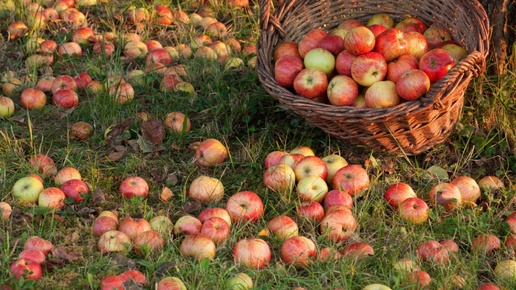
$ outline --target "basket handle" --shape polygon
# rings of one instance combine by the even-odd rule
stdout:
[[[290,9],[296,2],[296,0],[287,1],[283,0],[277,0],[277,6],[273,15],[271,12],[272,0],[259,0],[260,12],[260,20],[261,30],[264,31],[270,30],[272,33],[276,28],[282,37],[286,35],[280,21],[283,17]]]

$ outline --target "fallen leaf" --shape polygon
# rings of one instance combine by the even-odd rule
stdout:
[[[123,265],[128,267],[126,268],[136,268],[137,264],[136,261],[121,254],[118,254],[114,255],[112,260],[113,264],[118,265]]]
[[[63,259],[51,258],[53,259],[48,259],[41,263],[42,268],[44,268],[46,272],[51,272],[56,268],[63,268],[65,264],[65,262]]]
[[[132,118],[128,118],[113,126],[108,127],[106,130],[104,137],[105,141],[113,145],[113,146],[119,144],[121,140],[119,138],[123,136],[124,134],[132,124],[134,118],[130,117]]]
[[[160,199],[164,202],[166,202],[170,200],[174,195],[171,189],[167,187],[164,187],[162,190],[160,197]]]
[[[129,290],[137,290],[144,289],[139,284],[132,279],[129,279],[123,282],[123,284],[124,288],[122,289]]]
[[[153,144],[142,136],[139,136],[139,137],[136,142],[137,143],[140,150],[144,153],[149,153],[154,152],[154,148]]]
[[[189,200],[182,206],[181,207],[182,210],[187,213],[193,213],[200,210],[202,207],[202,203],[201,205],[200,201],[194,199],[190,199],[192,200]]]
[[[55,258],[67,261],[68,262],[73,262],[78,260],[83,257],[82,256],[80,253],[72,252],[68,252],[58,247],[53,247],[51,251]]]
[[[13,224],[20,224],[29,222],[33,219],[33,215],[29,213],[23,211],[17,208],[13,208],[12,210],[11,217]]]
[[[92,193],[92,203],[95,204],[100,204],[106,202],[106,200],[104,192],[101,188],[96,188]]]
[[[77,215],[83,218],[95,218],[96,215],[97,217],[98,211],[98,210],[92,208],[86,207],[82,207],[77,213]]]
[[[165,276],[169,275],[169,273],[173,273],[176,267],[177,267],[177,263],[173,262],[164,262],[155,270],[154,274],[157,278],[161,278]]]
[[[126,152],[126,149],[122,150],[124,151],[115,151],[111,153],[107,156],[106,155],[106,159],[112,162],[115,162],[121,159],[125,156]]]
[[[164,126],[162,121],[158,120],[146,120],[148,121],[143,121],[141,124],[141,132],[143,137],[147,140],[151,142],[152,144],[157,145],[161,144],[163,141],[164,136],[165,132]]]

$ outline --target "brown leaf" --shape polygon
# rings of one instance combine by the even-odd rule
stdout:
[[[140,285],[132,279],[129,279],[125,281],[124,280],[123,285],[125,290],[138,290],[143,289],[141,285]]]
[[[201,205],[200,201],[193,199],[189,200],[180,208],[185,212],[188,213],[193,213],[200,210],[202,207],[202,203]]]
[[[128,267],[126,268],[136,268],[137,264],[136,261],[121,254],[118,254],[114,255],[112,260],[113,264],[118,265],[123,265]]]
[[[154,273],[154,274],[157,278],[161,278],[165,276],[169,275],[174,272],[177,265],[177,263],[173,262],[166,262],[164,263],[163,263],[158,267]]]
[[[83,218],[95,218],[98,214],[98,210],[93,208],[86,207],[82,207],[77,213],[77,215]]]
[[[100,204],[106,202],[106,200],[104,192],[101,188],[96,188],[92,193],[92,203],[95,204]]]
[[[123,151],[117,151],[111,152],[107,157],[106,155],[106,159],[112,162],[115,162],[121,159],[125,156],[126,150],[125,148]]]
[[[117,124],[118,125],[111,126],[106,130],[105,137],[106,142],[116,145],[120,142],[117,139],[122,136],[131,125],[133,121],[134,118],[131,117],[124,120]]]
[[[52,272],[54,268],[63,268],[65,264],[65,260],[61,259],[53,258],[52,259],[48,259],[44,261],[41,265],[47,272]]]
[[[11,217],[13,221],[13,224],[21,224],[29,222],[33,219],[33,215],[29,213],[23,211],[18,208],[13,208],[12,210]]]
[[[141,128],[142,136],[153,144],[158,145],[162,143],[164,137],[165,131],[163,123],[159,120],[146,120],[148,121],[143,121],[141,124]]]
[[[160,197],[161,201],[166,202],[170,200],[174,195],[171,189],[167,187],[164,187],[162,190]]]
[[[78,260],[83,257],[82,256],[80,253],[72,252],[67,252],[62,249],[58,247],[53,247],[51,251],[54,256],[56,259],[60,259],[69,262],[73,262]]]

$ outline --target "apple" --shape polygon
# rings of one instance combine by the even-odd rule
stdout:
[[[502,260],[497,263],[494,269],[494,274],[497,279],[503,282],[511,282],[513,283],[516,279],[516,261],[514,260],[509,259],[505,260]]]
[[[163,48],[157,48],[153,50],[149,50],[149,51],[146,58],[146,64],[148,65],[152,63],[160,63],[166,65],[171,65],[173,60],[172,60],[171,56],[168,52],[168,51]]]
[[[477,200],[480,198],[481,194],[480,188],[477,182],[472,178],[468,176],[459,176],[454,178],[450,183],[455,185],[459,190],[461,194],[462,203],[466,205],[476,205]]]
[[[468,56],[468,52],[466,49],[459,45],[454,43],[450,43],[446,44],[441,47],[440,48],[448,52],[452,57],[455,63],[458,63],[463,59]]]
[[[322,235],[326,238],[331,241],[338,242],[348,240],[354,232],[357,226],[357,222],[355,218],[351,212],[347,209],[338,209],[331,212],[327,212],[320,225],[320,231]]]
[[[131,245],[131,239],[128,235],[123,232],[115,230],[110,230],[101,235],[98,242],[98,248],[100,252],[104,254],[111,252],[124,252],[128,251]]]
[[[0,117],[8,118],[13,115],[15,108],[13,100],[11,98],[7,97],[0,96]]]
[[[20,21],[16,21],[11,23],[10,23],[7,28],[7,33],[10,39],[13,40],[21,38],[26,35],[26,34],[29,30],[29,29],[26,24]]]
[[[186,286],[180,278],[168,276],[160,280],[156,285],[156,290],[187,290]]]
[[[159,4],[158,4],[154,6],[155,14],[155,18],[153,18],[153,22],[160,25],[170,25],[172,24],[174,20],[174,16],[170,8],[165,5]]]
[[[100,212],[98,216],[96,217],[99,218],[105,216],[110,218],[116,221],[117,226],[119,221],[117,214],[115,212],[107,210]]]
[[[396,84],[396,90],[400,98],[410,101],[419,99],[430,90],[431,83],[430,79],[427,74],[423,71],[418,69],[411,69],[400,76]]]
[[[46,256],[50,253],[53,247],[53,244],[49,241],[38,236],[30,236],[25,242],[23,248],[25,250],[35,250],[40,251]]]
[[[508,253],[512,255],[515,255],[516,253],[516,236],[512,233],[508,235],[504,242],[504,246]]]
[[[278,43],[274,49],[273,54],[273,60],[275,63],[279,59],[284,56],[292,56],[297,58],[302,59],[301,55],[299,53],[298,47],[298,43],[294,41],[280,41],[282,42]]]
[[[438,204],[442,206],[447,210],[451,210],[460,207],[462,204],[462,199],[461,194],[458,188],[454,184],[441,182],[433,186],[429,192],[429,198],[432,204]]]
[[[505,220],[505,223],[507,223],[510,229],[511,233],[516,235],[516,211],[515,211],[510,214],[509,214]]]
[[[147,46],[144,42],[138,41],[130,41],[125,44],[123,52],[124,56],[134,59],[139,58],[146,56],[147,56],[149,50]]]
[[[59,19],[59,13],[52,7],[48,7],[44,9],[43,10],[41,13],[47,21],[49,23],[53,23],[58,21]]]
[[[5,96],[10,97],[14,95],[16,93],[21,89],[22,82],[20,79],[13,77],[9,78],[6,83],[5,81],[2,86],[2,90],[5,95]]]
[[[265,170],[275,165],[280,163],[283,156],[284,155],[288,153],[286,151],[282,151],[276,150],[267,154],[264,161],[264,166]]]
[[[72,37],[71,39],[72,41],[81,45],[90,45],[91,43],[96,41],[96,39],[94,31],[89,27],[82,27],[75,29],[73,33],[72,32]]]
[[[408,47],[407,37],[404,32],[396,28],[392,28],[386,30],[376,37],[376,41],[375,45],[374,50],[379,53],[384,57],[387,62],[389,62],[407,53],[407,45]]]
[[[372,51],[375,47],[376,40],[374,35],[372,31],[368,28],[364,26],[360,26],[350,29],[349,31],[344,37],[344,46],[345,50],[354,55],[361,55],[368,52]]]
[[[31,157],[28,161],[29,166],[34,169],[42,173],[44,177],[50,176],[51,175],[56,174],[57,170],[55,166],[55,164],[52,158],[47,155],[39,153]]]
[[[225,43],[234,54],[238,54],[242,53],[242,47],[239,40],[233,37],[229,37],[225,39]],[[293,43],[296,43],[295,52],[299,55],[297,48],[297,43],[295,42]],[[277,58],[273,60],[275,61]],[[275,49],[276,50],[277,46]]]
[[[413,31],[418,32],[422,34],[427,30],[427,25],[421,20],[416,17],[414,17],[410,16],[397,23],[394,27],[402,31],[407,32]]]
[[[397,207],[398,211],[400,215],[404,220],[412,222],[414,224],[419,224],[423,223],[427,221],[429,217],[429,208],[426,202],[420,198],[414,197],[409,197],[400,203]]]
[[[432,25],[427,29],[425,30],[423,34],[427,41],[429,49],[433,49],[439,46],[439,44],[445,41],[453,40],[451,35],[446,29]]]
[[[152,230],[158,231],[161,234],[170,234],[171,230],[172,230],[174,225],[173,223],[168,216],[162,215],[158,215],[149,220],[149,224],[150,224]]]
[[[114,219],[107,216],[100,216],[95,219],[95,220],[92,227],[92,233],[95,237],[99,237],[103,234],[108,231],[115,230],[117,230],[118,224],[117,220],[114,220]]]
[[[308,175],[301,178],[298,182],[296,188],[297,195],[301,201],[311,201],[322,202],[328,192],[328,187],[326,181],[322,177],[315,175]]]
[[[482,178],[477,182],[481,190],[481,191],[489,193],[492,192],[500,190],[505,188],[503,181],[499,178],[495,176],[486,176]]]
[[[147,231],[152,230],[152,229],[149,222],[143,218],[138,218],[126,217],[122,219],[121,219],[119,223],[118,230],[119,231],[124,233],[125,234],[132,240],[141,233]]]
[[[485,283],[481,285],[480,285],[478,289],[476,290],[500,290],[500,289],[497,285],[490,283]]]
[[[251,191],[241,191],[232,195],[228,200],[226,206],[227,211],[231,217],[232,221],[236,222],[247,221],[256,221],[262,217],[264,213],[264,206],[262,201],[259,196],[255,193]]]
[[[0,221],[6,221],[10,218],[12,211],[12,209],[9,203],[2,201],[0,201]]]
[[[353,76],[351,74],[351,67],[353,62],[356,58],[357,56],[352,54],[345,50],[344,50],[338,54],[336,58],[335,64],[335,68],[338,74],[340,75],[344,75],[349,77]]]
[[[52,94],[53,94],[59,90],[64,89],[75,91],[77,90],[77,85],[73,77],[72,77],[68,75],[62,75],[55,77],[55,78],[52,83],[52,87],[51,90]]]
[[[333,177],[337,171],[343,167],[348,165],[348,163],[345,159],[345,158],[337,154],[330,154],[323,157],[322,160],[325,162],[328,172],[326,179],[326,181],[330,184],[332,183],[333,179]]]
[[[360,85],[368,87],[375,83],[384,79],[387,73],[387,63],[383,56],[377,52],[368,52],[358,56],[353,62],[351,66],[351,75],[354,80]]]
[[[396,272],[401,273],[407,273],[415,271],[420,270],[419,266],[416,262],[409,258],[405,258],[398,260],[393,264],[393,268]]]
[[[477,236],[472,242],[471,249],[472,253],[479,254],[485,254],[483,255],[489,254],[501,248],[501,243],[498,237],[492,234],[484,234]]]
[[[328,76],[332,74],[335,67],[335,56],[329,51],[322,48],[318,47],[314,48],[307,52],[303,59],[304,67],[308,69],[312,69],[317,68],[321,70]]]
[[[21,93],[20,98],[21,105],[22,107],[30,110],[34,109],[35,110],[39,110],[43,108],[45,106],[46,102],[46,96],[44,92],[40,90],[32,88],[27,88]],[[11,115],[14,110],[14,107],[11,111]]]
[[[379,81],[374,83],[366,90],[365,96],[366,107],[371,108],[389,108],[398,105],[401,101],[397,91],[396,83],[388,80],[383,81]]]
[[[341,52],[344,50],[344,39],[339,36],[332,34],[328,34],[323,38],[322,38],[318,44],[318,47],[326,50],[330,52],[335,56],[336,56]]]
[[[216,139],[207,139],[202,141],[196,149],[195,153],[196,163],[204,167],[210,167],[215,165],[220,164],[228,157],[228,151],[226,147],[222,143]]]
[[[42,182],[36,178],[31,176],[27,176],[21,178],[16,181],[12,188],[12,192],[14,197],[18,199],[21,203],[26,204],[31,204],[35,203],[38,199],[40,194],[44,189]]]
[[[66,198],[72,198],[76,203],[81,202],[85,199],[85,195],[89,192],[89,188],[87,184],[83,181],[79,179],[70,179],[72,180],[68,180],[62,184],[60,188],[61,190],[64,194]]]
[[[415,31],[409,31],[411,32],[406,32],[405,35],[407,39],[407,53],[415,57],[419,61],[422,56],[428,51],[428,44],[426,39],[423,34],[420,33]]]
[[[223,219],[219,217],[212,217],[202,223],[202,226],[200,230],[200,233],[210,238],[217,245],[225,241],[229,237],[230,233],[230,225]]]
[[[233,290],[249,290],[253,289],[253,281],[250,276],[245,273],[241,272],[227,279],[225,284],[226,288],[224,289]]]
[[[224,39],[228,34],[228,30],[225,24],[219,21],[215,22],[210,24],[205,28],[205,33],[210,37],[216,39]]]
[[[79,102],[79,98],[78,94],[74,91],[69,89],[61,89],[52,94],[52,104],[58,106],[69,109],[78,106]]]
[[[431,261],[440,264],[444,264],[449,262],[449,253],[447,249],[440,243],[434,240],[429,240],[422,243],[417,246],[416,251],[416,256],[420,258],[427,263]]]
[[[38,250],[34,250],[30,249],[28,250],[24,250],[18,255],[18,259],[22,259],[31,260],[35,262],[40,264],[44,262],[46,259],[46,255],[42,252]]]
[[[164,124],[173,131],[179,133],[185,133],[190,131],[191,126],[191,122],[187,115],[181,112],[174,112],[168,113],[165,119]]]
[[[455,64],[455,63],[451,55],[446,51],[442,49],[436,48],[429,51],[422,56],[419,62],[419,69],[423,70],[428,76],[431,82],[434,83],[444,77],[448,72]]]
[[[301,154],[295,154],[287,153],[283,155],[280,160],[280,163],[285,164],[294,169],[296,164],[302,159],[306,157],[305,156]]]
[[[344,191],[333,189],[328,192],[324,198],[323,203],[324,209],[327,210],[331,207],[334,206],[343,206],[347,208],[352,209],[353,204],[353,200],[351,196],[351,195]]]
[[[336,35],[344,39],[347,33],[352,29],[356,27],[366,26],[362,22],[354,18],[347,18],[349,19],[345,19],[340,23],[339,23],[337,27],[332,30],[331,33],[332,34]]]
[[[310,156],[315,156],[315,154],[313,150],[308,146],[303,145],[299,145],[301,146],[298,146],[289,151],[290,154],[300,154],[305,157]]]
[[[395,25],[394,21],[388,14],[384,13],[376,13],[371,16],[366,23],[367,27],[368,26],[375,24],[378,24],[383,26],[387,28],[393,28]]]
[[[354,164],[350,164],[342,168],[337,171],[334,176],[332,185],[334,189],[342,190],[353,196],[358,194],[369,187],[370,180],[366,170],[362,166]]]
[[[165,245],[165,240],[161,236],[159,232],[155,230],[149,230],[141,233],[136,236],[133,241],[133,246],[136,253],[139,254],[147,255],[147,254],[161,250]]]
[[[13,261],[10,267],[11,272],[17,280],[23,277],[27,280],[33,280],[38,281],[42,276],[43,270],[40,264],[36,262],[29,259],[18,259]]]
[[[310,239],[304,236],[294,236],[285,240],[281,246],[280,253],[282,261],[297,268],[302,268],[310,266],[312,262],[316,259],[317,252],[315,243]]]
[[[391,288],[385,285],[377,283],[372,283],[374,284],[369,284],[362,288],[362,290],[391,290]]]
[[[444,248],[448,250],[449,253],[458,253],[459,249],[457,243],[451,239],[445,239],[447,240],[442,240],[440,243],[442,244]]]
[[[120,185],[118,190],[121,195],[126,198],[142,197],[146,198],[149,192],[149,187],[147,183],[143,178],[136,176],[131,176],[125,178]]]
[[[418,69],[419,62],[417,58],[409,54],[404,54],[395,59],[391,61],[387,64],[387,76],[386,74],[387,79],[392,81],[396,83],[401,75],[408,71],[412,69]]]
[[[164,76],[160,83],[160,88],[162,92],[165,92],[174,91],[176,86],[181,82],[182,82],[182,80],[180,76],[174,73],[175,74],[168,74]]]
[[[298,43],[298,47],[299,53],[302,58],[304,58],[307,53],[311,50],[317,47],[318,47],[319,42],[327,35],[327,32],[322,29],[318,28],[315,28],[306,33]]]
[[[294,80],[298,73],[304,68],[304,64],[302,59],[294,56],[287,55],[283,56],[276,61],[274,67],[274,77],[278,85],[289,88],[293,86]]]
[[[361,242],[357,242],[348,244],[342,249],[341,254],[344,256],[349,258],[353,260],[361,260],[367,257],[375,255],[374,254],[374,250],[370,244]]]
[[[303,202],[299,204],[296,208],[296,214],[297,216],[313,222],[317,223],[321,222],[324,217],[325,214],[323,206],[318,202],[312,201],[306,201],[308,202]]]
[[[88,123],[83,121],[81,121],[74,123],[70,128],[70,136],[74,139],[79,140],[83,140],[83,141],[88,139],[93,135],[93,131],[94,129],[92,125]]]
[[[372,32],[375,37],[375,38],[386,30],[388,29],[388,28],[382,25],[378,24],[371,24],[373,25],[368,25],[367,28]]]
[[[431,280],[432,280],[430,275],[426,272],[422,270],[418,270],[406,274],[402,283],[405,287],[416,287],[419,289],[425,289],[430,287]]]
[[[93,45],[92,50],[93,53],[104,55],[107,57],[112,55],[113,54],[115,50],[115,46],[113,42],[101,40],[97,40]]]
[[[134,24],[142,24],[150,19],[150,12],[145,8],[141,7],[137,8],[133,6],[128,11],[127,9],[126,16],[128,21]]]
[[[118,275],[120,277],[125,281],[130,280],[132,280],[138,284],[143,284],[146,282],[146,278],[144,274],[141,272],[137,270],[131,269],[133,270],[128,270]]]
[[[391,185],[385,192],[383,197],[389,204],[389,205],[396,209],[403,201],[409,198],[418,197],[414,191],[411,186],[403,182],[399,182]]]
[[[294,170],[288,165],[284,163],[280,163],[275,165],[274,165],[265,170],[264,174],[263,179],[265,186],[275,192],[282,194],[287,194],[292,192],[296,182],[296,178]]]
[[[323,263],[331,259],[336,260],[342,258],[342,254],[339,252],[330,247],[325,247],[321,249],[320,249],[318,254],[317,255],[317,261]]]
[[[220,201],[224,196],[224,187],[222,183],[219,179],[212,177],[201,175],[193,180],[188,191],[188,195],[202,202]]]
[[[327,97],[329,101],[332,105],[339,106],[351,106],[355,101],[358,95],[359,91],[358,85],[351,77],[344,75],[339,75],[332,78],[329,83],[327,89]]]
[[[217,60],[218,57],[216,52],[211,48],[207,46],[201,46],[195,51],[194,56],[196,58],[202,58],[208,60]]]
[[[67,43],[62,43],[58,48],[58,54],[62,56],[72,57],[76,56],[77,57],[81,57],[83,52],[81,47],[78,43],[74,42],[65,42]]]
[[[182,241],[179,249],[180,253],[183,257],[192,257],[199,262],[206,258],[211,260],[215,257],[216,253],[216,246],[214,242],[208,237],[202,234],[195,234],[191,235],[187,235]]]
[[[198,218],[201,222],[202,223],[206,222],[207,220],[213,217],[217,217],[221,218],[228,223],[229,226],[231,226],[231,218],[227,210],[223,208],[217,207],[210,207],[203,210],[202,210],[198,216]]]
[[[45,75],[41,77],[36,84],[35,89],[45,92],[51,92],[52,84],[55,79],[55,77],[51,75]]]
[[[270,220],[267,227],[270,233],[271,233],[277,238],[281,240],[285,240],[289,238],[294,236],[298,236],[298,231],[299,229],[297,223],[293,219],[288,216],[284,215],[276,216]]]
[[[108,275],[103,278],[100,282],[100,289],[102,290],[125,289],[124,285],[125,279],[122,277],[118,275]]]
[[[174,234],[179,235],[190,235],[199,233],[201,231],[202,225],[201,221],[195,217],[190,215],[184,215],[177,220],[174,225]]]
[[[324,182],[328,174],[328,170],[325,162],[320,157],[316,156],[306,156],[300,160],[295,164],[293,169],[295,174],[296,179],[298,182],[303,178],[309,176],[316,176],[320,177]]]
[[[238,241],[235,245],[232,252],[233,257],[235,262],[243,265],[251,269],[259,269],[263,268],[268,265],[271,259],[271,251],[269,245],[263,240],[259,238],[246,238]]]

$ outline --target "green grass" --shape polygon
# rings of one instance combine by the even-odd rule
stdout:
[[[506,247],[487,255],[471,253],[471,242],[480,234],[493,233],[503,242],[510,233],[503,219],[515,210],[513,182],[516,170],[515,143],[515,77],[510,68],[504,76],[483,75],[472,81],[466,93],[463,115],[456,129],[447,141],[418,156],[400,158],[341,143],[287,110],[267,94],[259,82],[254,68],[247,66],[228,70],[216,61],[193,58],[173,62],[185,64],[186,80],[195,86],[195,95],[175,91],[161,92],[159,85],[162,76],[153,72],[145,73],[146,86],[135,86],[135,100],[121,106],[107,91],[97,95],[80,90],[80,105],[71,111],[48,104],[41,111],[25,111],[19,104],[20,90],[11,97],[17,104],[14,117],[0,120],[0,201],[6,201],[16,209],[11,219],[0,222],[0,283],[16,289],[99,289],[100,280],[107,275],[116,275],[128,269],[138,269],[147,276],[146,289],[152,289],[163,276],[175,276],[184,281],[188,289],[224,289],[226,280],[241,271],[251,275],[256,289],[360,289],[367,284],[382,283],[394,289],[409,289],[403,285],[404,276],[393,269],[392,264],[402,258],[415,258],[415,248],[428,239],[453,239],[459,246],[459,251],[445,266],[420,261],[421,268],[429,273],[433,280],[431,289],[458,289],[449,282],[458,274],[466,280],[465,289],[476,289],[481,283],[492,282],[514,290],[515,283],[497,280],[492,271],[498,261],[514,257]],[[354,199],[353,213],[359,224],[351,240],[339,243],[332,242],[319,234],[318,226],[295,217],[296,196],[294,192],[287,201],[263,185],[263,162],[268,153],[275,150],[290,150],[300,145],[310,146],[320,157],[333,153],[341,154],[350,163],[364,165],[371,179],[370,188]],[[91,227],[96,216],[103,210],[115,210],[120,218],[125,216],[151,218],[158,215],[167,215],[174,221],[186,212],[196,215],[205,207],[224,207],[228,197],[243,189],[256,192],[265,203],[265,216],[257,222],[232,226],[232,235],[217,247],[216,259],[199,262],[180,256],[179,247],[183,237],[168,235],[163,250],[142,257],[134,253],[101,255],[97,249],[98,238],[92,235]],[[343,258],[314,263],[306,269],[297,269],[282,262],[280,256],[281,241],[273,237],[264,237],[272,249],[272,262],[262,270],[251,270],[233,261],[232,250],[237,240],[258,235],[275,215],[289,215],[297,220],[301,233],[315,241],[318,249],[331,247],[338,251],[352,241],[368,242],[374,249],[375,255],[359,261]],[[8,40],[6,30],[9,23],[23,18],[23,11],[17,8],[13,13],[0,13],[0,72],[14,71],[17,77],[29,76],[30,80],[23,88],[32,86],[45,73],[74,75],[86,71],[96,80],[105,81],[111,76],[123,76],[131,69],[145,69],[145,58],[128,63],[123,60],[122,41],[115,39],[116,52],[110,57],[95,54],[86,46],[82,57],[55,57],[54,65],[36,71],[27,69],[24,62],[27,38]],[[505,190],[483,194],[477,207],[446,212],[442,207],[432,206],[429,220],[424,225],[413,225],[403,220],[383,199],[383,192],[394,182],[405,182],[411,185],[419,196],[428,202],[428,192],[437,182],[447,182],[459,175],[468,175],[477,180],[486,175],[496,175],[507,185]],[[58,169],[68,166],[76,167],[93,190],[104,192],[105,202],[96,202],[91,193],[83,203],[69,205],[57,212],[21,204],[12,196],[11,189],[16,180],[35,171],[28,164],[28,158],[42,152],[53,158]],[[47,239],[67,253],[80,255],[71,261],[51,253],[47,271],[39,282],[17,281],[10,275],[9,266],[23,248],[23,242],[32,234]],[[197,1],[146,2],[135,0],[131,2],[115,1],[85,9],[91,27],[96,31],[135,32],[135,28],[117,16],[131,5],[150,8],[159,3],[181,8],[189,13],[195,11]],[[167,130],[159,150],[147,151],[133,144],[140,138],[142,120],[136,115],[144,111],[151,119],[164,121],[165,116],[171,111],[182,111],[192,120],[192,132],[180,134]],[[232,9],[214,0],[213,15],[228,26],[231,36],[239,40],[243,46],[257,42],[259,11],[255,5],[245,9]],[[190,182],[200,174],[219,178],[225,186],[225,199],[192,209],[184,206],[191,201],[186,195]],[[144,40],[157,39],[166,47],[189,42],[198,29],[187,25],[159,26],[149,24],[139,33]],[[230,154],[224,163],[212,168],[202,168],[195,163],[191,144],[214,137],[228,146]],[[150,185],[150,194],[146,200],[125,200],[120,198],[118,187],[123,179],[131,175],[142,176]],[[120,144],[126,151],[120,159],[110,162],[106,157],[120,147],[105,142],[104,131],[128,118],[134,118]],[[76,121],[86,121],[94,126],[94,135],[85,142],[70,138],[69,129]],[[62,23],[48,28],[39,36],[59,42],[70,37],[72,30]],[[165,186],[175,194],[170,201],[162,202],[159,195]],[[445,176],[432,174],[432,165],[445,171]],[[44,178],[45,187],[55,186],[52,177]],[[238,53],[245,63],[251,57]]]

